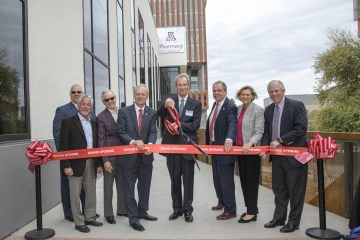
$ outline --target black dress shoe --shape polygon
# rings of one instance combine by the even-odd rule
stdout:
[[[277,226],[281,226],[285,225],[285,222],[283,222],[275,220],[271,220],[271,221],[265,224],[264,227],[267,228],[275,228]]]
[[[246,212],[244,213],[239,217],[243,218],[242,217],[246,216],[247,213]]]
[[[122,216],[127,217],[129,216],[125,213],[123,214],[117,213],[117,216]]]
[[[116,224],[116,222],[114,218],[115,217],[105,217],[106,221],[110,224]]]
[[[145,231],[145,228],[139,223],[134,223],[132,224],[129,225],[135,230],[140,231]]]
[[[243,217],[241,217],[238,221],[238,223],[248,223],[252,221],[257,221],[257,215],[254,215],[252,218],[247,220],[243,219]],[[246,214],[245,215],[246,217]]]
[[[81,232],[86,233],[90,232],[90,230],[86,225],[82,225],[76,226],[75,224],[75,229]]]
[[[74,220],[73,216],[65,216],[65,220],[67,220],[71,222],[74,222]]]
[[[299,229],[299,225],[286,224],[286,225],[281,228],[280,231],[280,232],[285,233],[287,233],[294,232],[294,231]]]
[[[183,215],[183,213],[181,212],[174,212],[169,216],[169,220],[175,220],[179,217]]]
[[[85,225],[100,226],[104,225],[103,224],[103,223],[95,221],[95,220],[91,221],[85,221]]]
[[[96,218],[99,218],[100,216],[100,215],[96,213]]]
[[[193,222],[193,217],[191,213],[185,213],[185,221],[189,223]]]
[[[158,218],[150,215],[148,213],[147,215],[141,216],[140,219],[142,219],[150,221],[157,221]]]

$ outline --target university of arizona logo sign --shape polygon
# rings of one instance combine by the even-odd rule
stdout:
[[[185,39],[186,34],[185,27],[170,27],[166,28],[157,28],[157,31],[159,43],[159,53],[181,53],[185,52],[186,45],[186,37]]]
[[[168,32],[168,37],[167,35],[166,41],[176,41],[176,39],[174,35],[174,32]]]

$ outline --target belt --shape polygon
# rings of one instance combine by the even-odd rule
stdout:
[[[215,142],[211,140],[209,142],[210,145],[215,145]]]

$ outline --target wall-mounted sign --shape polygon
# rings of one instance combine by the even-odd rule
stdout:
[[[168,28],[157,28],[157,32],[159,40],[159,53],[169,53],[184,52],[185,50],[185,27],[170,27]]]

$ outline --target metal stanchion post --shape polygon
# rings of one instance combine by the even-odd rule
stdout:
[[[36,240],[47,239],[52,237],[55,235],[55,231],[53,229],[43,228],[42,225],[42,209],[41,188],[41,166],[36,164],[35,169],[35,173],[36,193],[36,211],[37,225],[37,229],[32,230],[26,233],[25,235],[25,239],[28,240]]]

